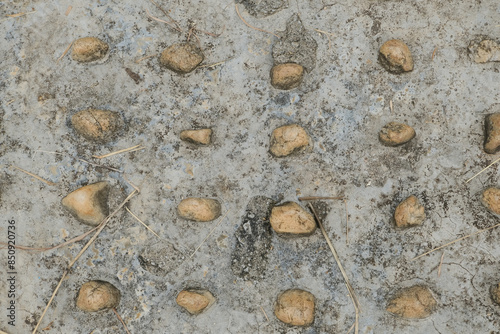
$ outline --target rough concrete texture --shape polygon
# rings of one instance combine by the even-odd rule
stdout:
[[[37,0],[0,3],[0,142],[1,242],[7,241],[7,219],[15,219],[18,245],[41,247],[58,244],[89,230],[61,208],[60,199],[77,187],[104,180],[110,183],[110,209],[111,213],[133,189],[126,180],[140,187],[141,193],[129,201],[128,208],[160,236],[151,233],[125,210],[119,212],[80,259],[64,281],[41,325],[45,333],[123,333],[122,326],[111,310],[89,314],[77,310],[74,298],[80,286],[88,280],[104,280],[116,286],[123,295],[118,310],[132,333],[346,333],[354,322],[354,311],[342,277],[319,229],[309,238],[285,239],[271,234],[263,278],[246,280],[231,271],[231,257],[237,246],[237,230],[246,219],[246,207],[254,196],[265,196],[277,202],[296,201],[298,195],[346,196],[348,213],[349,241],[346,245],[346,215],[343,201],[315,202],[362,307],[359,333],[493,333],[498,331],[500,308],[490,297],[490,287],[499,282],[500,230],[496,229],[468,238],[413,262],[411,258],[442,244],[499,222],[480,202],[481,190],[499,183],[496,165],[468,183],[464,182],[496,158],[483,152],[484,115],[499,111],[500,62],[475,63],[468,54],[469,42],[479,35],[499,40],[500,4],[496,1],[386,1],[365,0],[292,2],[273,15],[261,18],[251,17],[241,4],[238,9],[248,23],[271,32],[285,31],[288,18],[297,13],[318,46],[315,65],[298,88],[284,92],[271,87],[269,75],[276,36],[246,27],[235,12],[234,3],[211,0],[159,2],[184,31],[180,33],[148,17],[146,11],[163,20],[169,19],[150,2],[101,0],[97,1]],[[5,311],[0,312],[0,329],[14,334],[32,331],[66,266],[84,245],[80,243],[47,252],[16,251],[16,327],[8,326]],[[120,112],[127,124],[122,136],[103,145],[85,141],[69,125],[72,114],[89,107]],[[193,24],[197,29],[221,34],[218,38],[197,32],[206,60],[192,73],[181,76],[159,66],[158,54],[169,45],[185,41]],[[392,316],[384,308],[393,292],[418,284],[430,287],[440,307],[426,319],[411,321]],[[305,289],[317,297],[314,323],[305,329],[286,326],[273,316],[274,301],[281,291],[294,288]],[[271,130],[292,122],[304,126],[314,141],[312,151],[276,160],[268,151]],[[415,64],[413,72],[396,75],[386,72],[377,61],[379,47],[389,39],[402,39],[410,48]],[[224,219],[202,224],[177,218],[176,205],[185,197],[219,198]],[[56,62],[73,40],[92,35],[110,44],[107,57],[95,63],[79,64],[68,55]],[[396,205],[412,194],[418,194],[428,214],[425,225],[398,231],[390,221]],[[192,287],[208,289],[218,301],[198,317],[187,314],[174,302],[179,291]],[[378,140],[378,131],[391,120],[411,124],[419,135],[402,147],[384,147]],[[179,140],[181,130],[202,127],[214,129],[213,145],[198,148]],[[7,250],[0,250],[0,310],[7,310]],[[141,143],[146,149],[98,160],[91,155],[100,155]],[[8,166],[16,165],[56,184],[51,186]],[[89,164],[79,159],[120,169],[122,173]],[[24,12],[23,17],[4,16]],[[130,76],[125,67],[140,78]],[[65,153],[57,155],[37,150]],[[194,251],[214,228],[213,233]],[[171,260],[169,249],[176,249]]]

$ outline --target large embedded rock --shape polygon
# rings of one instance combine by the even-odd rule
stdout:
[[[490,211],[495,214],[500,215],[500,189],[493,187],[491,187],[484,190],[481,196],[481,201],[486,208]]]
[[[99,225],[109,214],[108,202],[109,186],[107,182],[104,181],[84,186],[72,192],[62,199],[61,204],[77,219],[81,222],[88,225],[93,226]]]
[[[180,134],[180,139],[194,144],[201,145],[207,145],[211,143],[212,130],[208,128],[204,129],[188,130],[183,130]]]
[[[493,285],[490,290],[490,293],[492,298],[494,302],[500,305],[500,283]]]
[[[420,319],[428,317],[437,308],[437,303],[430,289],[425,286],[419,285],[403,289],[396,294],[389,302],[386,308],[387,311],[404,318],[413,319]]]
[[[497,152],[500,148],[500,113],[494,113],[486,116],[485,119],[485,131],[484,150],[486,153],[493,154]]]
[[[404,144],[408,142],[415,137],[416,134],[414,129],[410,126],[406,124],[395,122],[390,122],[381,129],[379,133],[379,139],[384,145],[389,146],[398,146]]]
[[[104,281],[96,280],[85,282],[80,289],[76,301],[76,306],[81,310],[87,312],[94,312],[106,309],[116,308],[119,304],[121,296],[120,291],[112,284]]]
[[[422,224],[426,217],[425,213],[425,209],[420,203],[418,199],[413,195],[412,195],[399,204],[396,209],[394,215],[395,222],[397,227],[408,227],[417,226]]]
[[[314,217],[308,212],[295,202],[289,202],[273,207],[270,218],[270,222],[272,227],[276,233],[286,236],[307,236],[313,234],[316,228],[316,223]]]
[[[108,142],[114,139],[119,132],[119,131],[123,129],[124,123],[121,115],[117,112],[105,110],[94,109],[90,109],[82,110],[73,115],[71,119],[71,123],[76,132],[88,140],[94,141],[100,143]]]
[[[386,42],[382,45],[379,51],[379,60],[382,66],[388,71],[395,74],[399,74],[404,72],[408,72],[413,70],[413,59],[410,51],[407,45],[400,40],[394,39]]]
[[[177,209],[179,216],[186,219],[194,221],[204,222],[211,221],[217,218],[221,215],[221,206],[218,200],[207,198],[187,198],[182,200],[178,206]]]
[[[190,313],[194,315],[198,314],[204,311],[210,307],[215,301],[214,297],[208,290],[196,289],[186,289],[179,293],[176,299],[177,304],[185,309]]]
[[[290,289],[292,290],[287,290],[280,294],[277,299],[274,312],[276,317],[284,323],[296,326],[308,326],[312,324],[314,320],[315,306],[315,297],[309,292],[298,289]]]
[[[468,49],[473,60],[473,61],[477,63],[496,62],[500,61],[500,43],[493,40],[487,39],[483,39],[479,41],[478,40],[470,42]]]
[[[293,63],[286,63],[273,66],[270,73],[271,79],[271,83],[275,88],[285,90],[289,90],[298,87],[302,81],[304,73],[304,69],[301,65]]]
[[[271,136],[270,143],[270,151],[274,156],[279,157],[283,157],[289,155],[302,149],[308,146],[310,142],[310,138],[306,131],[300,126],[296,124],[292,124],[277,128],[273,131]]]
[[[194,70],[204,59],[203,53],[199,47],[192,43],[181,43],[172,45],[167,48],[162,52],[159,60],[161,65],[173,71],[181,74],[185,74],[190,72]]]
[[[109,49],[109,47],[107,43],[95,37],[86,37],[75,40],[73,44],[72,49],[71,56],[73,60],[80,62],[90,62],[95,61],[101,59],[105,57]]]

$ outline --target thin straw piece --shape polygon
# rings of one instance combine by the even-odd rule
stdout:
[[[19,170],[24,173],[35,178],[36,179],[45,183],[51,186],[57,185],[56,184],[56,183],[46,180],[35,174],[29,172],[19,167],[12,165],[10,166],[12,167]]]
[[[157,237],[161,239],[162,238],[147,225],[141,220],[132,212],[130,210],[128,207],[125,207],[126,210],[139,222],[145,227],[152,233]]]
[[[493,165],[499,162],[500,160],[500,158],[498,158],[489,165],[482,170],[466,181],[466,183],[468,183],[473,179],[478,176],[489,168]]]
[[[203,240],[200,244],[193,252],[189,257],[190,258],[192,258],[194,255],[204,243],[211,235],[215,230],[222,222],[228,213],[230,211],[228,210],[220,219],[218,223],[216,225],[210,232]]]

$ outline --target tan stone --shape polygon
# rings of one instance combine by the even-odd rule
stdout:
[[[416,197],[412,195],[399,204],[396,209],[394,215],[395,222],[397,227],[410,227],[422,224],[426,217],[425,212],[425,208],[421,205]]]
[[[204,222],[213,220],[219,217],[221,213],[221,206],[218,200],[207,198],[186,198],[180,202],[177,208],[178,213],[180,217],[190,220]]]
[[[316,228],[316,223],[312,215],[295,202],[288,202],[281,205],[273,207],[270,218],[270,222],[272,227],[276,233],[285,235],[286,236],[307,236],[313,234]]]
[[[308,326],[312,324],[314,320],[315,306],[315,297],[309,292],[298,289],[292,289],[285,291],[278,296],[274,312],[276,317],[284,323],[296,326]]]
[[[271,136],[270,143],[270,151],[274,156],[278,157],[282,157],[286,156],[303,148],[309,145],[310,141],[310,138],[306,131],[300,126],[296,124],[292,124],[277,128],[273,131]]]
[[[500,189],[492,187],[491,187],[484,190],[481,197],[481,201],[486,208],[493,213],[496,214],[500,215]]]
[[[387,311],[404,318],[413,319],[420,319],[428,317],[437,307],[437,302],[433,296],[431,290],[425,286],[416,285],[412,287],[403,289],[397,293],[395,297],[390,300],[386,308]]]
[[[494,302],[500,305],[500,283],[493,285],[490,290],[490,293],[492,298]]]
[[[202,145],[207,145],[211,143],[212,130],[207,128],[206,129],[188,130],[183,130],[180,134],[180,139],[191,143]]]
[[[500,148],[500,113],[494,113],[486,116],[485,119],[485,131],[484,150],[486,153],[493,154],[497,152]]]
[[[403,72],[408,72],[413,70],[413,61],[411,53],[407,45],[400,40],[394,39],[386,42],[382,45],[379,51],[379,60],[383,67],[388,71],[392,73],[399,74]]]
[[[98,60],[104,58],[108,51],[109,47],[107,43],[95,37],[86,37],[75,40],[73,44],[71,56],[73,60],[80,62],[90,62]]]
[[[394,122],[390,122],[381,129],[379,133],[379,139],[384,145],[389,146],[398,146],[406,143],[415,137],[416,134],[414,130],[411,126],[402,123]]]
[[[79,291],[76,302],[76,306],[83,311],[88,312],[94,312],[106,309],[110,309],[118,307],[120,301],[121,295],[120,291],[112,284],[104,281],[96,280],[90,281],[83,284]]]
[[[109,186],[107,182],[100,182],[92,184],[80,188],[72,192],[62,199],[61,204],[77,219],[83,223],[92,226],[96,226],[104,220],[109,213],[108,202]]]
[[[210,292],[206,290],[194,289],[186,289],[179,293],[176,299],[177,304],[185,309],[192,314],[198,314],[204,311],[210,307],[215,301],[214,296]]]
[[[204,59],[203,51],[194,44],[190,43],[180,43],[172,45],[167,48],[161,53],[160,60],[160,64],[173,71],[178,73],[185,74],[193,71]]]
[[[480,41],[473,41],[470,43],[468,48],[472,58],[476,63],[496,62],[500,61],[500,44],[495,41],[487,39]]]
[[[298,87],[303,80],[304,70],[303,66],[293,63],[286,63],[273,66],[270,73],[271,79],[271,83],[275,88],[285,90],[289,90]]]
[[[95,141],[101,143],[107,142],[113,139],[123,127],[124,125],[122,118],[119,113],[107,110],[91,109],[87,109],[79,112],[72,116],[71,123],[76,132],[88,140]]]

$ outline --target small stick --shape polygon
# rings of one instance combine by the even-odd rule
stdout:
[[[499,226],[500,226],[500,222],[490,227],[477,231],[473,233],[454,240],[441,246],[440,246],[420,255],[410,260],[411,261],[413,261],[419,258],[432,253],[438,250],[457,242],[470,237],[481,233],[490,230]]]
[[[298,200],[302,201],[319,200],[342,200],[345,198],[341,196],[337,197],[328,197],[316,196],[312,196],[310,197],[299,197]]]
[[[146,59],[151,58],[157,56],[157,54],[153,55],[147,56],[141,58],[137,60],[136,59],[136,63],[138,63],[143,60]]]
[[[177,28],[173,28],[175,29],[179,32],[181,32],[183,31],[180,27],[178,23],[167,13],[164,9],[153,0],[151,0],[153,4],[155,4],[156,7],[162,11],[167,18],[171,20],[173,24],[175,24]]]
[[[36,179],[45,183],[48,185],[52,186],[56,185],[56,183],[49,181],[48,181],[44,179],[39,176],[29,172],[19,167],[12,165],[10,166],[12,167],[19,170],[24,173],[35,178]]]
[[[170,27],[178,31],[180,31],[176,28],[178,27],[175,27],[173,23],[163,20],[160,19],[153,16],[149,13],[148,9],[146,9],[146,12],[149,17],[156,21],[168,24]]]
[[[498,158],[489,165],[482,170],[466,181],[466,183],[468,183],[473,179],[485,171],[493,165],[499,162],[500,160],[500,158]]]
[[[220,219],[218,223],[216,225],[210,232],[203,240],[200,244],[193,252],[189,257],[190,258],[192,258],[194,255],[199,249],[203,244],[211,235],[215,230],[222,222],[228,213],[230,211],[228,210]]]
[[[54,320],[52,321],[47,325],[49,326],[47,326],[43,329],[41,330],[46,331],[50,330],[54,322]],[[0,333],[1,334],[1,331]]]
[[[438,279],[441,275],[441,270],[442,266],[445,253],[443,250],[443,253],[441,257],[440,262],[438,269]]]
[[[265,316],[265,317],[269,323],[269,319],[265,311],[261,305],[260,308]]]
[[[319,33],[325,34],[326,38],[327,36],[328,42],[328,48],[330,51],[331,47],[331,40],[330,36],[335,36],[335,34],[327,32],[322,30],[317,29],[313,29]]]
[[[352,331],[355,326],[355,322],[350,328],[347,333],[348,334]]]
[[[14,99],[11,100],[6,103],[6,106],[10,105],[12,103],[16,100]]]
[[[37,11],[33,11],[31,12],[23,13],[25,12],[20,13],[12,14],[8,14],[5,16],[13,18],[24,16],[26,15],[35,13]]]
[[[117,311],[116,308],[112,308],[112,310],[123,325],[125,330],[126,330],[127,334],[131,334],[128,329],[125,323],[122,318]]]
[[[65,16],[68,16],[71,11],[73,7],[70,5],[67,9],[65,13]]]
[[[344,198],[345,209],[346,213],[346,245],[348,245],[348,230],[349,232],[348,225],[348,215],[347,202]]]
[[[211,64],[207,64],[199,66],[198,67],[198,68],[209,67],[213,67],[224,63],[235,58],[236,57],[233,57],[229,58],[223,61],[217,63]]]
[[[138,221],[151,232],[156,236],[161,239],[162,238],[147,225],[135,215],[135,214],[130,211],[128,207],[125,207],[126,210]]]
[[[436,53],[438,47],[436,46],[432,54],[431,60],[433,60]]]
[[[56,63],[57,63],[67,54],[71,47],[73,43],[74,42],[71,42],[60,57],[57,59]]]
[[[389,104],[390,106],[391,114],[393,114],[393,102],[391,99]]]
[[[95,155],[91,156],[98,159],[101,159],[115,155],[122,153],[135,151],[145,149],[141,144],[137,145],[124,149],[113,152],[103,155],[97,156]]]
[[[212,33],[196,28],[193,29],[196,31],[198,31],[207,35],[214,37],[216,37],[216,38],[222,35],[222,34],[225,30],[225,25],[224,25],[221,33],[217,34]]]
[[[359,330],[359,303],[355,293],[349,281],[346,273],[341,263],[338,255],[326,232],[320,219],[311,203],[309,203],[309,206],[314,215],[319,226],[324,236],[335,259],[344,279],[345,283],[347,289],[352,302],[355,309],[355,334],[358,334]]]
[[[130,193],[124,201],[109,215],[97,226],[98,228],[96,232],[92,237],[77,255],[69,264],[65,270],[62,276],[42,314],[32,334],[35,334],[43,319],[43,318],[51,304],[63,281],[66,276],[75,263],[95,240],[107,224],[116,213],[133,197],[139,192],[135,190]]]
[[[94,166],[108,169],[119,173],[123,173],[121,170],[111,167],[94,163],[80,158],[75,158],[78,160]],[[66,153],[55,152],[51,151],[41,150],[37,150],[37,152],[52,153],[50,154],[63,155],[72,156]]]
[[[243,22],[244,24],[253,29],[256,30],[263,32],[268,33],[273,35],[279,39],[281,38],[277,35],[271,32],[258,28],[255,27],[249,24],[244,20],[239,11],[237,4],[235,4],[236,11],[239,17]]]

